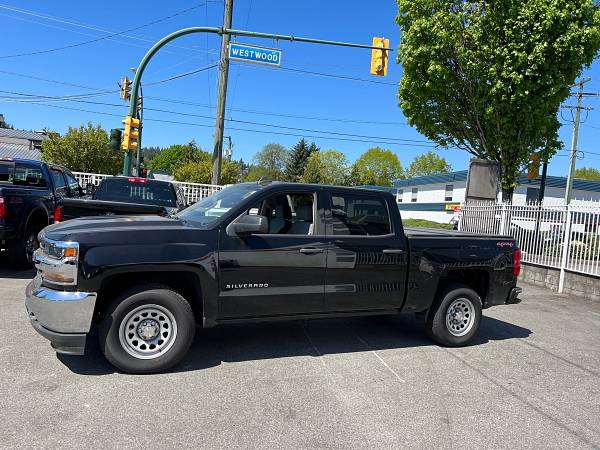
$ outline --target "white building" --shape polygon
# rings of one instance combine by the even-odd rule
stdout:
[[[465,199],[467,170],[444,174],[418,177],[394,181],[394,187],[397,191],[397,201],[403,218],[417,218],[431,220],[441,223],[448,223],[455,215],[454,211]],[[513,203],[521,203],[537,201],[539,192],[541,179],[528,180],[524,173],[519,178],[519,184],[515,189],[513,197]],[[575,179],[573,183],[572,199],[582,201],[600,201],[600,182]],[[561,203],[564,198],[566,183],[566,177],[547,176],[544,200],[545,203]],[[501,192],[497,198],[501,200]]]

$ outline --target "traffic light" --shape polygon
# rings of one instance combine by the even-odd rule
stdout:
[[[372,75],[385,76],[387,75],[388,56],[388,51],[384,50],[372,49],[371,67],[370,72]],[[372,43],[373,47],[379,47],[383,49],[389,48],[389,39],[377,37],[374,37]]]
[[[120,90],[120,97],[124,100],[129,100],[130,98],[131,84],[131,80],[130,80],[125,75],[125,77],[121,79]]]
[[[115,152],[119,152],[121,149],[122,132],[121,129],[111,129],[110,132],[110,143],[111,147]]]
[[[133,151],[137,150],[138,146],[140,124],[140,120],[127,115],[123,122],[125,124],[122,143],[121,148],[126,151]]]
[[[539,170],[541,161],[541,152],[535,152],[530,155],[529,160],[530,160],[528,168],[528,179],[531,180],[538,178],[539,174]]]

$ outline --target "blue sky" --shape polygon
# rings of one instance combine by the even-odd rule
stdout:
[[[0,0],[0,25],[4,44],[0,53],[0,111],[16,128],[39,129],[46,127],[60,132],[88,121],[100,124],[107,129],[119,127],[128,107],[118,96],[117,81],[137,65],[152,43],[170,32],[189,26],[221,26],[223,13],[223,0],[181,0],[177,2],[140,1],[134,14],[123,10],[124,2],[36,1],[4,3]],[[378,145],[392,149],[406,167],[413,157],[435,147],[408,125],[397,103],[397,83],[402,73],[400,66],[392,62],[386,78],[369,75],[370,50],[355,49],[260,39],[238,38],[237,42],[246,42],[283,49],[282,69],[237,62],[230,65],[227,118],[225,133],[233,138],[235,159],[250,160],[256,151],[269,142],[277,142],[290,147],[303,135],[324,149],[334,148],[343,151],[352,162],[367,148]],[[210,65],[218,61],[219,36],[195,34],[181,38],[161,50],[150,63],[144,75],[146,119],[187,123],[179,124],[146,120],[142,144],[164,146],[196,140],[202,148],[211,149],[218,74],[215,68],[156,85],[150,83]],[[373,36],[387,36],[395,48],[399,41],[399,29],[394,20],[397,9],[394,0],[330,2],[314,0],[295,1],[234,0],[233,28],[369,44]],[[600,148],[597,137],[600,131],[600,98],[586,99],[586,106],[598,108],[590,112],[580,134],[579,148],[583,151],[576,165],[600,168]],[[68,46],[137,27],[187,9],[185,13],[128,33],[54,52],[16,57],[7,56]],[[457,170],[466,168],[470,156],[463,151],[436,149]],[[553,158],[548,169],[551,175],[566,175],[568,161],[567,152],[563,151]],[[78,101],[45,101],[24,102],[21,94],[56,96],[77,95]],[[592,77],[586,91],[600,91],[600,64],[597,60],[583,75]],[[566,121],[559,134],[570,149],[572,125]],[[359,79],[363,81],[302,73],[298,70]],[[115,90],[101,96],[97,90]],[[564,111],[565,120],[570,118],[570,111]]]

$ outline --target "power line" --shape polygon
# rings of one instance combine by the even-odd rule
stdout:
[[[160,80],[152,82],[147,82],[143,84],[146,86],[155,85],[170,81],[201,72],[217,67],[219,63],[214,63],[207,66],[189,71]]]
[[[24,100],[23,97],[33,100],[73,100],[81,98],[86,98],[104,95],[117,92],[119,91],[114,89],[110,90],[88,93],[67,95],[61,96],[50,96],[34,94],[11,91],[0,90],[0,93],[4,93],[13,95],[12,97],[6,96],[1,97],[1,99],[16,100]]]
[[[270,116],[311,120],[332,122],[349,123],[399,126],[411,126],[406,122],[399,122],[381,121],[325,116],[320,116],[302,115],[262,110],[235,108],[229,108],[229,110],[243,113]],[[63,81],[50,79],[11,71],[0,70],[1,73],[62,85],[77,87],[102,92],[107,92],[106,89],[100,89],[95,87]],[[155,100],[161,102],[186,105],[212,109],[212,105],[192,101],[146,95],[145,99]],[[180,78],[188,73],[189,75],[206,70],[208,68],[204,67],[171,77],[168,79],[145,83],[145,85],[150,85],[168,81],[172,79]],[[216,66],[208,66],[211,68]]]
[[[424,140],[409,139],[384,136],[379,136],[363,135],[351,133],[336,132],[332,131],[285,126],[286,125],[233,119],[224,119],[228,122],[269,127],[294,131],[298,131],[310,133],[317,133],[345,137],[368,139],[372,139],[388,141],[412,143],[416,146],[424,146],[421,144],[427,144],[426,147],[431,147],[431,142]],[[182,116],[195,117],[207,119],[214,119],[214,116],[203,115],[192,113],[187,113],[175,111],[156,108],[146,107],[145,110]],[[117,107],[125,106],[118,104],[89,101],[76,98],[60,98],[60,100],[99,105]],[[43,104],[36,99],[31,100],[27,99],[23,99],[22,103]]]
[[[0,4],[0,8],[6,10],[43,19],[69,25],[76,27],[87,29],[104,33],[112,34],[116,33],[115,31],[88,23],[74,21],[57,16],[52,16],[30,10],[14,7],[10,5]],[[125,38],[136,40],[149,43],[155,43],[155,40],[142,37],[137,35],[127,34],[123,32],[118,36]],[[204,52],[205,51],[197,48],[172,44],[171,46],[175,48],[179,48],[188,50]],[[93,36],[93,35],[81,33],[68,28],[54,27],[66,31],[82,34],[89,36]],[[6,15],[4,16],[20,20],[25,20],[22,18]],[[205,4],[216,2],[215,0],[205,0]],[[42,22],[32,22],[45,26],[51,26]]]
[[[90,44],[111,38],[111,37],[120,36],[130,32],[138,30],[168,20],[172,18],[186,13],[202,6],[207,2],[204,2],[190,7],[168,16],[143,24],[139,26],[118,32],[112,33],[108,35],[100,37],[90,40],[55,48],[29,52],[7,55],[0,55],[0,59],[14,58],[18,57],[29,56],[54,52]]]
[[[368,79],[328,73],[312,71],[297,68],[285,67],[277,67],[277,70],[280,70],[304,74],[329,78],[339,79],[377,84],[388,85],[393,86],[397,86],[397,83],[378,80],[372,79]],[[269,70],[273,70],[273,68],[266,66],[255,64],[257,65],[250,65],[236,62],[235,65],[240,66],[254,68],[260,68]]]
[[[115,93],[120,91],[113,89],[107,90],[98,90],[92,93],[75,94],[62,96],[51,96],[43,95],[0,90],[1,93],[6,93],[14,95],[23,96],[34,99],[63,100],[92,97]],[[208,70],[217,66],[217,64],[214,64],[196,69],[169,77],[165,79],[145,83],[146,86],[162,84],[163,83],[191,75]],[[88,89],[97,90],[93,88],[69,83],[58,82],[63,84],[80,87]],[[19,100],[19,97],[0,97],[0,100],[6,99],[13,100]],[[26,76],[29,78],[39,79],[45,81],[54,82],[56,81],[34,77]],[[0,70],[0,72],[8,72]]]
[[[426,145],[414,143],[387,141],[383,138],[374,140],[368,139],[359,139],[339,137],[340,136],[331,137],[319,135],[302,134],[268,130],[261,130],[231,127],[227,130],[263,134],[289,136],[338,141],[361,142],[375,144],[383,144],[393,146],[412,147],[440,148],[434,144]],[[114,117],[123,117],[119,114],[97,111],[87,109],[70,107],[59,105],[30,102],[33,104],[50,107],[109,116]],[[144,118],[145,121],[200,127],[211,128],[214,125],[194,123],[153,118]],[[451,147],[448,149],[455,149]]]

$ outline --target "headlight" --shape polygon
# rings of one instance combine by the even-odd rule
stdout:
[[[54,241],[43,237],[40,241],[40,246],[44,253],[48,256],[55,259],[61,259],[69,257],[73,258],[77,258],[78,254],[78,246],[79,246],[77,242],[61,241]]]
[[[77,274],[79,245],[77,242],[57,241],[47,239],[45,236],[41,236],[40,243],[40,247],[35,254],[35,265],[39,272],[42,279],[50,283],[55,284],[71,286],[77,284]]]

